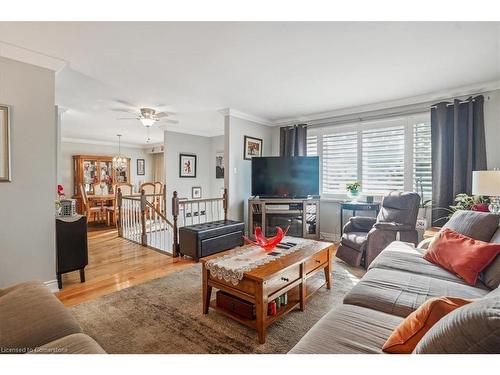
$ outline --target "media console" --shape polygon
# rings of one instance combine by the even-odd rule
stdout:
[[[284,229],[290,225],[288,235],[297,237],[301,237],[315,239],[319,239],[320,234],[319,227],[319,209],[320,211],[319,199],[315,198],[294,199],[280,198],[267,199],[261,198],[250,198],[248,201],[248,213],[249,235],[252,236],[255,230],[255,227],[260,226],[267,237],[275,235],[277,225]]]

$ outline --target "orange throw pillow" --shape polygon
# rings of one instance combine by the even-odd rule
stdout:
[[[469,285],[475,285],[479,275],[495,258],[500,251],[500,244],[496,243],[490,243],[476,240],[447,228],[440,231],[435,240],[430,244],[427,252],[424,256],[425,259],[446,269],[454,273],[466,281]]]
[[[412,353],[417,344],[430,328],[446,315],[456,309],[473,301],[459,298],[445,297],[436,297],[428,300],[412,313],[405,318],[393,332],[384,345],[382,349],[385,353],[408,354]]]

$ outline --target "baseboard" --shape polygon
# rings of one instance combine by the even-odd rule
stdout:
[[[340,235],[336,233],[322,232],[320,232],[320,238],[324,240],[336,243],[339,243],[340,241]]]
[[[57,280],[51,280],[49,281],[45,281],[44,284],[52,293],[55,293],[59,291],[58,284],[57,285]]]

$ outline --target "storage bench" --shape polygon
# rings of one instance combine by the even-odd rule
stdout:
[[[201,258],[210,255],[243,245],[244,222],[229,220],[221,220],[182,227],[179,230],[179,248],[181,255],[189,256],[197,261]]]

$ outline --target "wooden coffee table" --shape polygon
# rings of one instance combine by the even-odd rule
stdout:
[[[326,284],[327,289],[331,289],[332,281],[331,277],[333,252],[335,247],[332,243],[313,241],[312,243],[294,252],[245,273],[242,280],[236,285],[211,276],[205,264],[209,260],[241,250],[241,248],[231,250],[201,259],[203,269],[202,274],[203,282],[202,286],[203,314],[208,314],[210,307],[227,316],[247,326],[257,330],[259,343],[265,343],[267,327],[292,310],[298,307],[303,311],[308,297],[320,288]],[[212,288],[218,289],[256,305],[256,319],[248,319],[216,306],[215,301],[211,302]],[[274,300],[286,292],[288,296],[288,304],[278,309],[277,314],[272,316],[267,315],[269,302]],[[320,271],[324,272],[325,279],[319,278],[311,279],[311,277]]]

